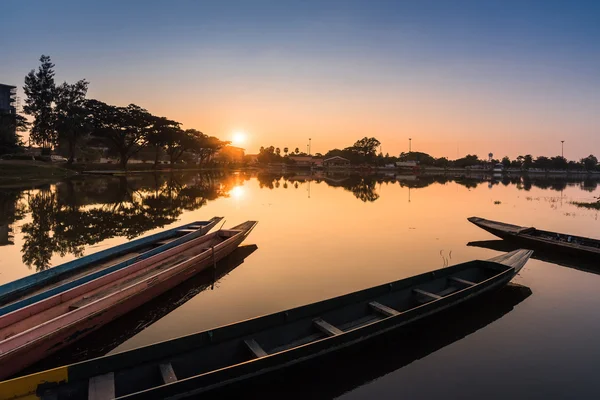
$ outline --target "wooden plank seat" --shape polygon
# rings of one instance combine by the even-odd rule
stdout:
[[[425,297],[426,298],[425,302],[441,299],[443,296],[436,294],[420,289],[413,289],[414,292],[419,294]]]
[[[165,384],[177,382],[177,377],[174,371],[171,363],[166,363],[164,364],[160,364],[159,367],[161,374],[161,376]]]
[[[255,339],[246,339],[248,340],[244,340],[244,342],[247,347],[256,358],[259,358],[267,356],[268,354],[256,341]]]
[[[196,230],[198,229],[194,229],[184,228],[186,229],[181,229],[177,231],[183,233],[189,233],[198,231]]]
[[[392,308],[379,303],[375,301],[369,303],[369,305],[372,309],[381,314],[385,315],[386,317],[398,315],[400,312]]]
[[[466,286],[472,286],[476,284],[476,283],[460,278],[456,277],[449,277],[448,279],[451,281],[462,284]]]
[[[114,399],[115,397],[114,372],[112,372],[105,374],[96,376],[89,379],[88,392],[88,400],[97,400]]]
[[[318,319],[313,320],[313,322],[317,328],[327,335],[329,336],[333,336],[338,335],[344,333],[340,329],[332,325],[320,318],[316,318]]]

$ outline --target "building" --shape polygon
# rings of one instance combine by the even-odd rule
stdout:
[[[299,155],[295,156],[291,155],[287,157],[294,162],[293,166],[300,167],[311,167],[313,164],[313,157],[308,155]]]
[[[339,156],[334,156],[323,160],[323,166],[327,168],[328,167],[349,167],[351,162],[347,159]]]
[[[13,114],[16,113],[15,103],[16,99],[16,90],[17,90],[16,86],[12,86],[3,84],[0,84],[0,113],[4,113],[8,112]]]

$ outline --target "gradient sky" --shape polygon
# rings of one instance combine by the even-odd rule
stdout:
[[[138,104],[153,113],[183,122],[184,128],[195,128],[227,140],[237,130],[248,132],[247,153],[256,152],[261,145],[305,149],[310,136],[314,153],[347,146],[363,136],[376,136],[383,144],[383,153],[397,154],[408,149],[408,137],[412,137],[413,150],[453,158],[471,153],[515,157],[519,154],[560,155],[560,140],[565,140],[565,157],[573,159],[600,152],[600,1],[533,1],[427,1],[294,1],[290,0],[188,1],[46,1],[4,0],[0,17],[0,83],[22,86],[25,73],[37,67],[40,54],[49,54],[56,65],[56,81],[90,80],[89,96],[115,105]]]

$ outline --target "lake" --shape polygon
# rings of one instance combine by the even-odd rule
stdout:
[[[217,274],[200,275],[85,338],[77,344],[33,367],[31,371],[134,348],[343,294],[473,259],[486,259],[501,254],[503,244],[466,220],[473,216],[585,236],[600,237],[597,211],[575,207],[572,201],[594,201],[599,194],[597,180],[567,180],[563,178],[503,178],[394,175],[310,175],[246,172],[206,174],[134,175],[127,177],[83,177],[40,187],[0,189],[0,284],[139,237],[190,222],[224,215],[226,228],[251,219],[260,221],[243,246],[219,265]],[[596,315],[600,306],[600,275],[584,271],[588,266],[553,260],[531,259],[509,286],[486,297],[361,346],[228,391],[244,391],[246,396],[279,397],[283,391],[288,397],[349,398],[431,398],[440,396],[467,398],[600,398],[596,375],[600,362],[600,319]]]

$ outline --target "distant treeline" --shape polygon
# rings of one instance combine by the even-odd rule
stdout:
[[[70,164],[74,161],[77,149],[94,147],[108,149],[110,155],[117,156],[124,169],[129,160],[143,149],[148,148],[154,152],[154,164],[158,163],[160,154],[167,154],[171,163],[177,162],[186,153],[191,153],[200,164],[208,162],[214,154],[229,143],[194,129],[183,130],[179,122],[150,114],[147,110],[134,104],[123,107],[110,105],[94,99],[86,99],[89,82],[84,79],[72,84],[66,82],[57,86],[54,80],[54,66],[49,56],[42,55],[40,59],[41,64],[37,71],[33,70],[25,77],[24,91],[26,96],[24,103],[23,112],[34,119],[30,125],[24,117],[17,114],[2,115],[0,129],[23,132],[30,128],[30,142],[42,147],[45,153],[49,153],[52,148],[57,146],[64,148]],[[1,134],[7,143],[0,143],[0,154],[15,151],[23,144],[19,135]]]
[[[600,170],[597,157],[591,155],[578,161],[568,160],[562,156],[550,157],[540,156],[534,159],[532,155],[519,156],[512,161],[507,155],[500,160],[494,158],[490,155],[487,160],[480,159],[477,155],[469,155],[453,160],[444,157],[436,158],[424,152],[403,152],[396,156],[377,152],[381,144],[379,139],[366,137],[357,141],[351,146],[341,149],[333,149],[324,154],[316,153],[313,157],[321,157],[325,159],[330,157],[339,156],[348,159],[352,165],[366,164],[380,166],[390,165],[399,162],[415,161],[422,166],[427,166],[445,168],[461,168],[484,167],[501,163],[505,169],[514,169],[527,170],[531,169],[552,170],[570,170],[587,171]],[[288,146],[283,148],[283,155],[279,147],[261,147],[257,160],[262,163],[287,163],[291,164],[295,163],[289,156],[308,156],[297,148],[290,153]]]

